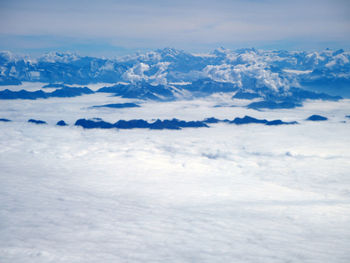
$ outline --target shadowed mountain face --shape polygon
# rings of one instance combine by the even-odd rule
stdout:
[[[305,120],[312,121],[324,121],[328,120],[328,118],[320,115],[313,115],[309,117]]]
[[[155,121],[150,123],[146,121],[141,119],[137,120],[128,120],[130,121],[120,120],[113,124],[106,122],[102,120],[94,120],[78,119],[75,124],[77,126],[81,126],[86,129],[97,128],[108,129],[112,128],[125,129],[141,128],[156,129],[162,130],[163,129],[171,129],[178,130],[182,128],[189,128],[210,127],[206,123],[199,121],[185,121],[176,119],[168,120],[159,120],[159,119]]]
[[[236,117],[238,118],[236,118],[232,121],[229,123],[233,123],[239,125],[244,124],[255,123],[259,123],[266,124],[268,121],[265,119],[261,120],[248,116],[246,116],[242,118]]]
[[[247,107],[253,109],[288,109],[297,107],[302,105],[303,104],[299,103],[299,100],[283,101],[279,102],[279,101],[268,100],[270,101],[262,101],[250,103]]]
[[[261,124],[270,126],[298,124],[298,122],[294,121],[289,122],[285,122],[279,119],[270,121],[265,119],[259,119],[249,116],[241,117],[236,117],[235,119],[231,120],[226,119],[222,120],[213,117],[207,118],[201,121],[188,121],[180,120],[175,118],[162,120],[158,119],[150,122],[146,120],[141,119],[123,120],[119,120],[114,123],[110,123],[105,121],[100,118],[84,119],[79,119],[75,122],[74,126],[80,126],[86,129],[93,129],[97,128],[102,129],[110,129],[114,128],[119,129],[133,129],[137,128],[146,129],[161,130],[166,129],[175,130],[179,130],[183,128],[206,128],[210,127],[209,124],[213,124],[222,123],[239,125],[250,124]],[[328,120],[325,117],[317,115],[312,115],[306,120],[311,120],[315,121],[322,120]],[[47,124],[47,122],[42,120],[33,119],[29,119],[27,122],[37,124]],[[69,126],[64,120],[61,120],[56,123],[56,126]],[[0,122],[10,122],[10,120],[1,117]]]
[[[282,125],[299,124],[295,121],[291,122],[286,122],[279,120],[275,120],[269,121],[265,119],[258,119],[248,116],[241,118],[238,117],[231,121],[227,120],[220,120],[212,117],[206,119],[202,121],[185,121],[176,119],[166,120],[157,120],[153,122],[149,122],[145,120],[141,119],[133,120],[120,120],[113,124],[108,122],[106,122],[101,119],[80,119],[76,121],[75,126],[80,126],[86,129],[100,128],[105,129],[117,128],[118,129],[125,129],[144,128],[158,130],[168,129],[173,130],[179,130],[183,128],[198,128],[209,127],[208,124],[212,124],[222,122],[230,124],[242,125],[243,124],[263,124],[271,126],[274,125]]]
[[[104,129],[110,129],[114,128],[121,129],[133,129],[138,128],[145,129],[162,130],[164,129],[179,130],[183,128],[209,128],[208,124],[224,123],[240,125],[247,124],[253,124],[276,125],[280,125],[297,124],[297,121],[290,122],[286,122],[279,120],[275,120],[269,121],[265,119],[257,119],[249,116],[245,116],[242,118],[238,117],[231,121],[229,120],[223,120],[217,119],[213,117],[204,119],[203,121],[189,121],[179,120],[175,118],[170,120],[162,120],[158,119],[152,122],[147,121],[142,119],[126,120],[120,120],[113,124],[113,123],[106,122],[99,118],[87,119],[80,119],[75,122],[74,126],[80,126],[86,129],[93,129],[97,128]],[[27,122],[37,124],[47,124],[44,120],[29,119]],[[57,126],[69,126],[64,120],[61,120],[56,123]],[[313,115],[306,120],[322,120],[316,118],[325,118],[317,115]],[[1,117],[0,122],[10,122],[10,120]]]
[[[253,109],[288,109],[302,106],[302,102],[307,99],[314,100],[320,100],[337,101],[343,98],[339,96],[333,96],[323,93],[318,93],[297,88],[290,88],[287,93],[283,94],[271,94],[267,92],[261,96],[265,100],[250,103],[247,107]]]
[[[57,122],[56,125],[59,126],[68,126],[68,125],[65,121],[61,120]]]
[[[152,85],[144,81],[135,83],[127,84],[119,84],[112,86],[100,88],[97,92],[111,93],[115,96],[120,96],[124,98],[136,98],[141,99],[160,100],[164,100],[173,99],[175,92],[173,88],[165,85]]]
[[[253,92],[246,91],[240,90],[231,98],[242,99],[252,100],[253,99],[260,98],[261,96],[260,94]]]
[[[63,98],[80,96],[86,94],[93,94],[94,92],[88,88],[86,87],[81,88],[75,87],[63,87],[65,88],[56,89],[55,91],[51,92],[45,92],[41,90],[35,91],[28,91],[24,90],[16,91],[12,91],[7,89],[2,91],[0,91],[0,99],[6,100],[13,99],[27,99],[31,100],[40,99],[40,98],[44,99],[52,97],[59,97]]]
[[[114,104],[109,104],[93,106],[92,108],[118,108],[116,109],[123,108],[134,108],[141,107],[137,104],[133,103],[116,103]]]
[[[215,81],[209,78],[204,78],[206,79],[200,79],[195,81],[190,84],[182,86],[185,90],[190,91],[191,93],[207,95],[219,92],[232,92],[237,91],[238,87],[234,84],[230,83],[222,82]]]
[[[269,121],[265,119],[258,119],[248,116],[246,116],[242,118],[236,118],[232,121],[228,122],[231,123],[236,124],[238,125],[254,123],[263,124],[271,126],[276,125],[284,125],[293,124],[297,124],[297,122],[296,121],[290,122],[286,122],[279,120],[275,120]]]
[[[48,124],[46,122],[42,120],[30,119],[28,121],[29,123],[40,124]]]

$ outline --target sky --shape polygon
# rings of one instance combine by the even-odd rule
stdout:
[[[205,53],[219,47],[232,48],[254,47],[264,49],[313,50],[332,48],[350,49],[350,0],[296,0],[292,1],[276,0],[224,0],[220,1],[194,0],[163,1],[159,0],[102,0],[98,1],[76,0],[0,0],[0,50],[7,50],[19,53],[34,55],[52,51],[66,51],[77,52],[84,55],[113,56],[165,47],[174,47],[192,52]]]

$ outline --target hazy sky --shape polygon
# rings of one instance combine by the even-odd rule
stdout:
[[[206,52],[221,46],[228,48],[253,47],[269,49],[306,49],[339,48],[350,49],[350,0],[295,0],[291,1],[277,0],[224,0],[220,1],[194,0],[147,0],[101,0],[97,1],[75,0],[0,0],[0,49],[30,54],[36,54],[52,50],[65,51],[76,51],[82,54],[99,55],[114,55],[165,47],[173,47],[191,51]]]

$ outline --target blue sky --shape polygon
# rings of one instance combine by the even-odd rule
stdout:
[[[292,1],[276,0],[237,0],[209,1],[181,0],[175,1],[145,0],[101,0],[97,1],[75,0],[0,0],[0,49],[33,55],[51,51],[71,51],[86,55],[111,56],[164,47],[173,47],[190,51],[207,52],[221,46],[228,48],[255,47],[264,49],[317,50],[328,47],[350,49],[350,0],[296,0]]]

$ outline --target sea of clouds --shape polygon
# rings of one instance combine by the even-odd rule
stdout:
[[[168,102],[158,102],[123,99],[102,94],[95,94],[72,98],[1,101],[0,117],[11,119],[8,123],[0,123],[0,262],[232,262],[349,262],[350,221],[350,152],[349,129],[350,99],[336,102],[308,101],[303,107],[292,109],[257,111],[243,107],[247,102],[243,100],[232,100],[230,94],[215,94],[206,98]],[[234,119],[245,115],[260,118],[299,121],[298,125],[267,126],[256,124],[245,125],[211,124],[211,128],[191,128],[180,130],[86,130],[73,125],[77,119],[99,117],[112,123],[120,119],[143,119],[147,120],[177,118],[185,120],[200,120],[210,117]],[[141,108],[112,109],[108,108],[91,108],[91,106],[119,102],[140,102]],[[330,118],[324,122],[309,122],[304,119],[313,114],[319,114]],[[25,83],[20,88],[31,90],[41,89],[41,84]],[[26,122],[31,118],[45,120],[48,125],[37,125]],[[55,126],[56,122],[62,119],[69,123],[68,127]],[[100,85],[88,86],[97,89]]]

